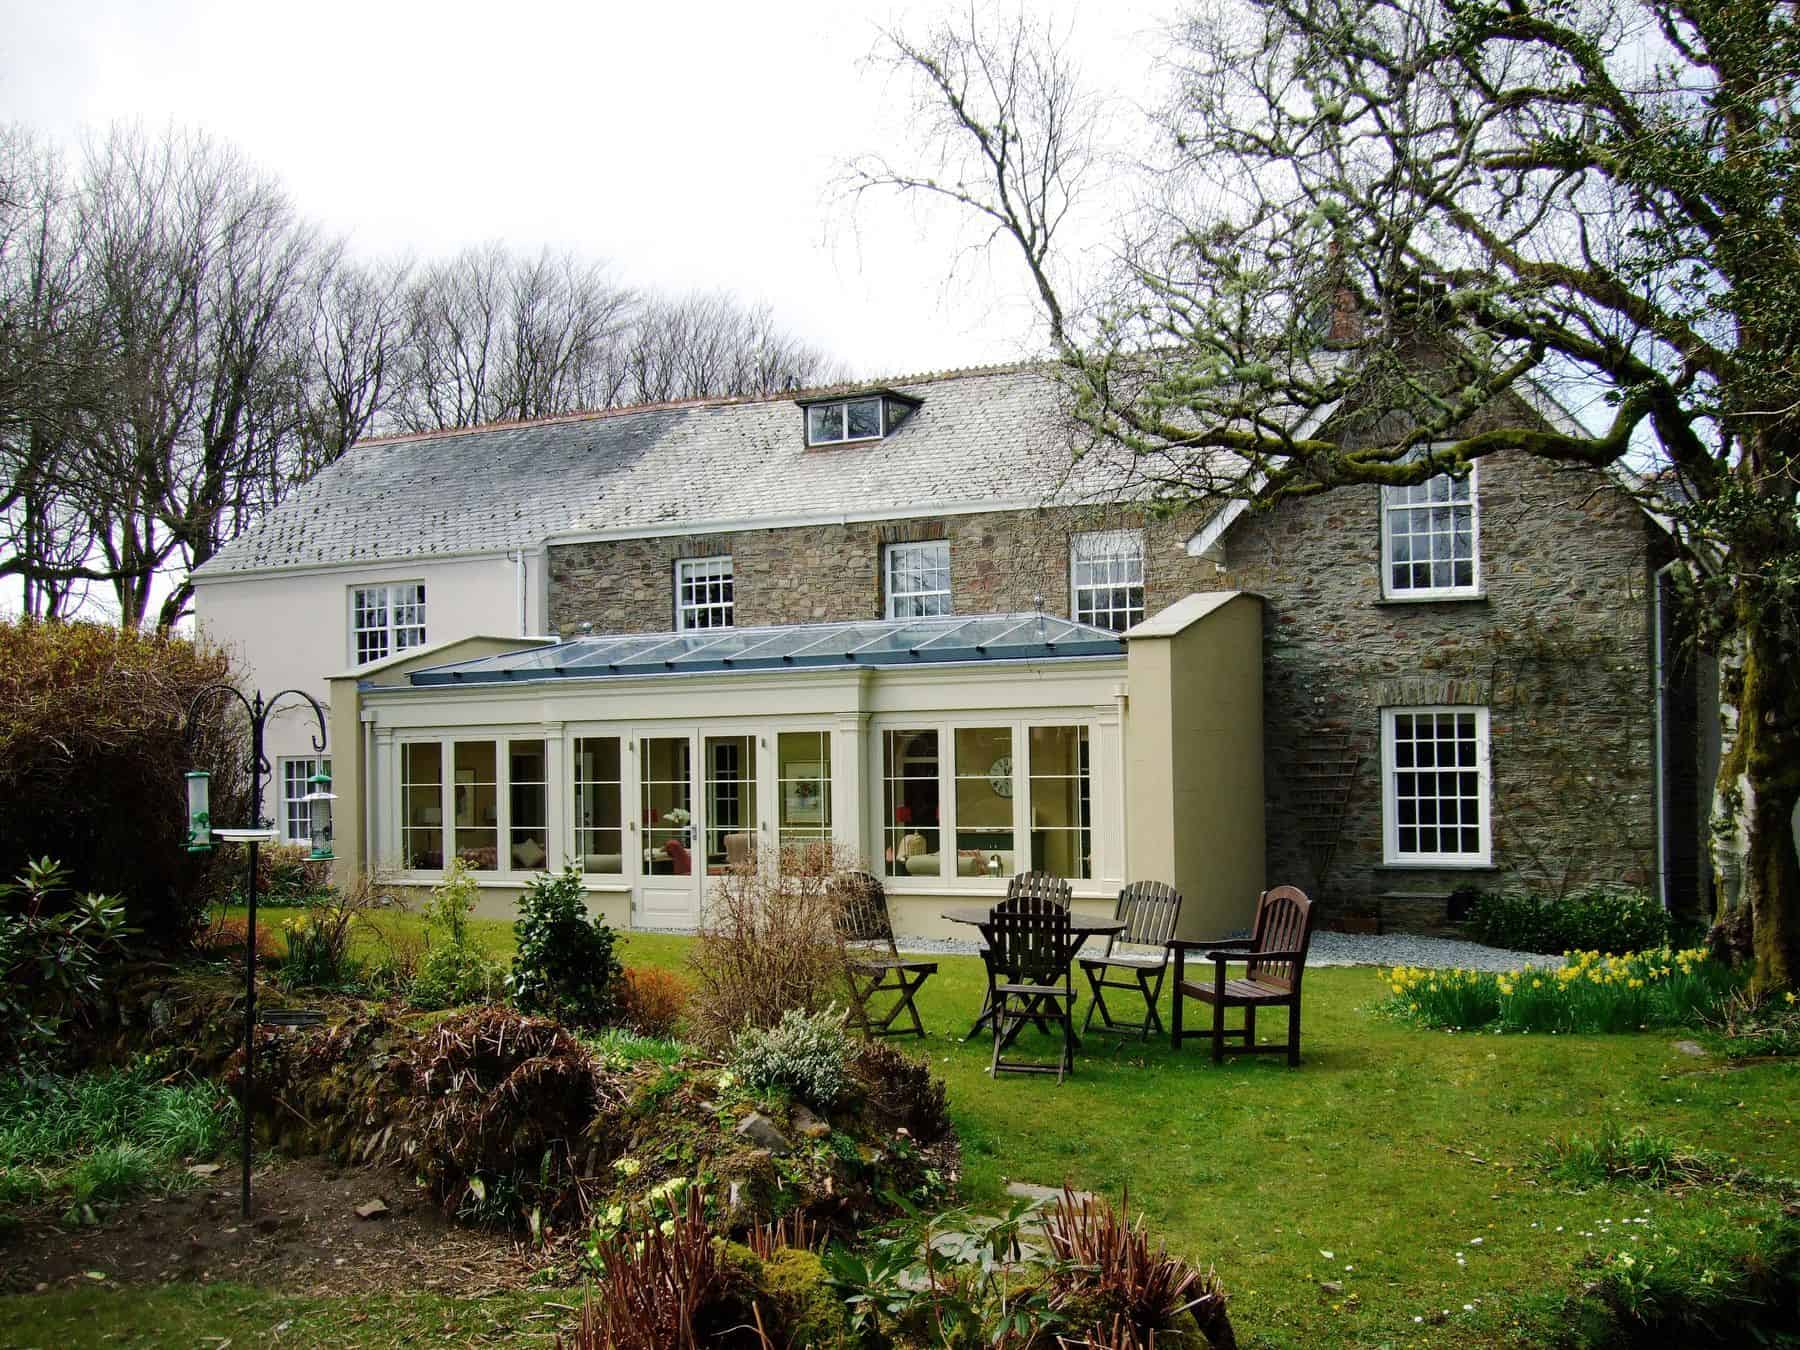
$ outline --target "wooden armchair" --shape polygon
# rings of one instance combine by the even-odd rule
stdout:
[[[1084,1034],[1090,1029],[1096,1010],[1102,1019],[1102,1031],[1118,1034],[1136,1034],[1146,1040],[1153,1029],[1160,1034],[1164,1030],[1157,1006],[1170,959],[1169,943],[1176,929],[1182,904],[1182,894],[1167,883],[1149,881],[1128,883],[1119,894],[1114,916],[1126,925],[1115,935],[1109,935],[1099,956],[1082,956],[1079,963],[1090,986],[1092,997],[1082,1029]],[[1142,1021],[1115,1021],[1103,997],[1106,989],[1134,992],[1142,996],[1147,1009]],[[1136,952],[1118,950],[1120,945],[1145,949]]]
[[[1223,941],[1172,940],[1168,945],[1175,957],[1171,1044],[1177,1048],[1186,1037],[1211,1036],[1213,1061],[1222,1061],[1230,1037],[1233,1053],[1286,1053],[1290,1065],[1298,1065],[1301,1030],[1301,986],[1312,927],[1312,901],[1297,888],[1283,885],[1267,890],[1259,900],[1252,938]],[[1286,1007],[1288,1015],[1287,1043],[1256,1044],[1255,1015],[1261,1007]],[[1184,1031],[1183,1004],[1188,997],[1213,1005],[1210,1030]],[[1211,980],[1187,980],[1184,962],[1189,951],[1199,953],[1214,962]],[[1244,1025],[1240,1028],[1225,1027],[1225,1008],[1243,1008]],[[1246,962],[1243,978],[1227,979],[1227,963]]]
[[[898,954],[883,886],[877,878],[863,871],[841,873],[830,881],[837,932],[845,948],[847,981],[851,1000],[851,1019],[865,1036],[925,1035],[923,1024],[915,1003],[916,994],[925,981],[939,969],[936,962],[906,958]],[[870,996],[890,993],[898,996],[884,1011],[870,1009]],[[910,1017],[911,1027],[893,1025],[903,1012]]]

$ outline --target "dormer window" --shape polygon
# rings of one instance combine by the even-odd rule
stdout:
[[[896,430],[917,405],[917,401],[888,391],[855,397],[808,402],[804,404],[806,444],[809,448],[880,439]]]

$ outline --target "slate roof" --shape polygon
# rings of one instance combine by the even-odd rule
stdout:
[[[198,570],[199,579],[261,570],[486,552],[536,546],[554,536],[621,529],[651,533],[682,527],[731,527],[841,516],[896,518],[976,505],[996,507],[1118,498],[1122,476],[1093,455],[1083,460],[1080,482],[1069,482],[1071,434],[1060,412],[1060,388],[1043,368],[1010,366],[845,387],[890,389],[921,400],[921,406],[883,441],[832,448],[805,448],[798,399],[818,391],[658,405],[361,442]]]

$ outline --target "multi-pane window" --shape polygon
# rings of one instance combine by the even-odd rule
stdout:
[[[676,565],[676,614],[678,632],[734,627],[734,571],[732,557],[728,556],[680,560]]]
[[[1473,593],[1478,589],[1476,476],[1473,467],[1465,478],[1455,479],[1443,474],[1418,485],[1382,488],[1382,555],[1384,593],[1390,596],[1425,598]]]
[[[1488,711],[1479,707],[1391,708],[1383,712],[1385,855],[1387,861],[1452,865],[1485,863],[1489,860]]]
[[[1073,619],[1121,633],[1143,619],[1145,609],[1143,535],[1137,530],[1078,533],[1071,542],[1071,583]]]
[[[951,614],[950,546],[946,540],[889,544],[886,549],[886,616],[890,619],[906,619]]]
[[[623,871],[623,838],[621,744],[619,737],[582,737],[573,741],[574,855],[584,873],[617,876]]]
[[[831,737],[829,732],[798,731],[779,733],[777,739],[778,828],[781,846],[829,839],[831,835]]]
[[[385,658],[393,653],[424,645],[426,640],[425,590],[423,583],[405,583],[352,588],[352,633],[356,663],[360,665]]]
[[[1032,868],[1073,880],[1090,878],[1092,842],[1089,740],[1086,726],[1035,726],[1028,729]]]
[[[957,865],[958,875],[1010,876],[1026,868],[1016,866],[1013,807],[1013,733],[1010,727],[955,729],[955,792]]]
[[[883,822],[885,866],[888,876],[937,876],[940,872],[940,809],[939,738],[936,730],[892,730],[883,733],[884,764],[883,775],[884,795]]]
[[[282,760],[282,810],[283,838],[288,843],[309,844],[311,840],[311,805],[304,800],[312,792],[311,778],[322,771],[329,774],[330,758],[290,758]]]
[[[673,737],[644,737],[639,741],[641,814],[645,872],[656,876],[693,875],[693,770],[690,740],[685,736]]]
[[[547,809],[548,781],[546,743],[540,740],[510,740],[508,747],[509,855],[514,870],[535,871],[544,867],[548,854]]]
[[[498,840],[498,817],[499,795],[498,758],[495,741],[456,741],[453,748],[454,778],[454,834],[455,856],[473,871],[490,871],[499,869]]]
[[[705,738],[708,812],[706,839],[708,870],[753,864],[757,826],[755,736],[714,736]]]
[[[435,870],[444,867],[443,768],[443,751],[440,742],[407,742],[401,746],[402,852],[405,867],[410,870]]]

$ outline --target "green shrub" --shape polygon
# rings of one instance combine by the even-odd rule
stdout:
[[[479,887],[462,861],[453,858],[424,915],[429,945],[407,992],[407,1001],[420,1010],[436,1010],[491,1000],[502,979],[497,962],[475,943],[469,923]]]
[[[1511,950],[1552,953],[1574,950],[1617,954],[1668,945],[1671,935],[1670,916],[1654,899],[1641,891],[1614,887],[1593,887],[1558,900],[1549,900],[1525,893],[1480,894],[1471,905],[1465,924],[1471,936],[1478,942]]]
[[[833,1007],[812,1015],[791,1008],[776,1027],[767,1030],[751,1028],[739,1033],[734,1043],[732,1069],[753,1090],[783,1089],[815,1107],[828,1108],[841,1097],[849,1080],[845,1064],[851,1048],[845,1028],[846,1014]]]
[[[15,883],[0,885],[0,1065],[32,1064],[52,1058],[67,1045],[62,1037],[68,1023],[90,1017],[105,1004],[108,972],[122,954],[130,930],[125,924],[125,905],[118,898],[91,894],[76,896],[67,894],[68,871],[46,857],[30,863]]]
[[[246,746],[239,705],[222,695],[201,702],[192,740],[182,734],[190,706],[201,688],[233,678],[227,656],[179,637],[96,624],[24,620],[0,622],[0,866],[0,876],[14,876],[33,858],[53,849],[69,869],[71,889],[122,895],[137,942],[162,950],[186,945],[215,889],[211,873],[230,864],[230,854],[186,852],[185,771],[208,770],[213,819],[234,824],[247,820]]]
[[[492,1002],[501,988],[502,976],[497,962],[477,947],[445,944],[431,947],[422,959],[407,993],[407,1002],[416,1009],[430,1011]]]
[[[1492,1029],[1511,1032],[1614,1033],[1647,1027],[1692,1025],[1730,998],[1741,982],[1740,976],[1699,948],[1673,950],[1666,947],[1608,957],[1594,951],[1570,953],[1562,968],[1526,967],[1513,973],[1397,968],[1384,972],[1392,996],[1381,1006],[1386,1011],[1431,1028]]]
[[[582,872],[573,863],[559,875],[541,874],[533,878],[520,902],[521,914],[513,926],[517,944],[507,988],[520,1010],[552,1016],[569,1025],[593,1027],[611,1020],[618,1011],[618,990],[621,968],[615,955],[613,930],[598,917],[590,922],[585,910]]]

